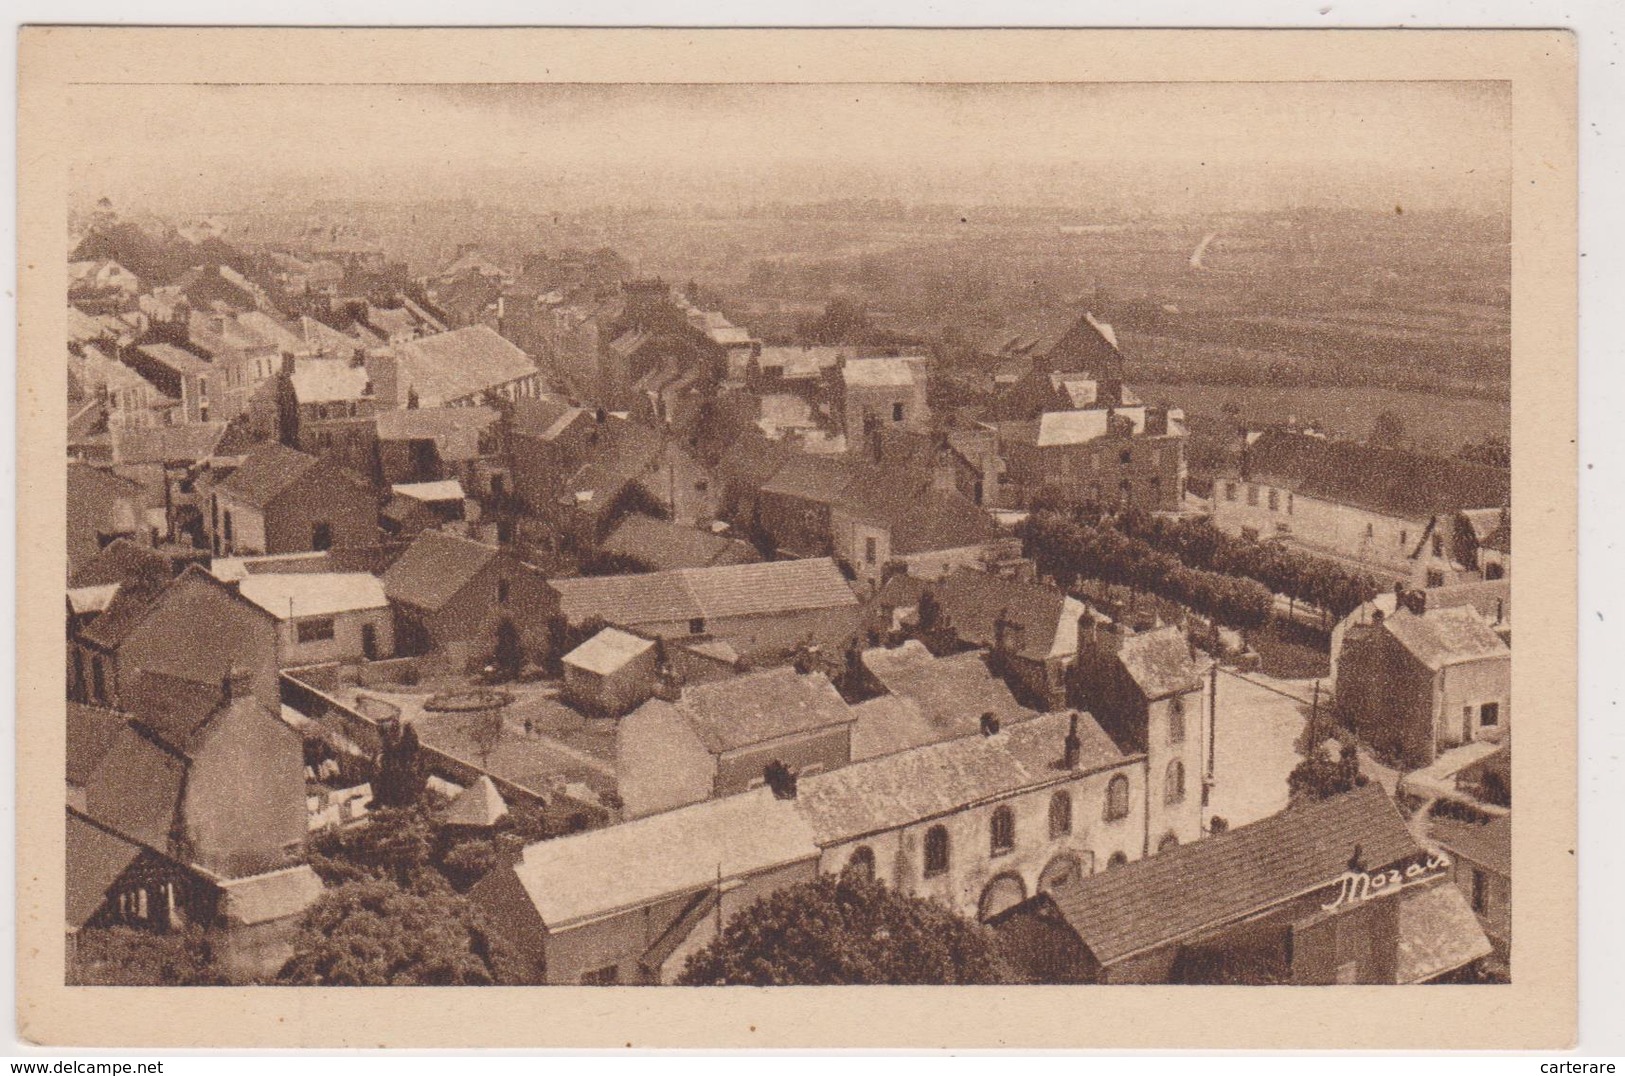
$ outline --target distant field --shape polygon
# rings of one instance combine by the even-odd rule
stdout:
[[[1280,421],[1290,416],[1319,422],[1332,435],[1354,438],[1367,437],[1377,416],[1386,409],[1399,416],[1418,449],[1452,455],[1465,443],[1494,435],[1510,435],[1510,404],[1501,401],[1418,394],[1381,389],[1330,387],[1259,388],[1229,385],[1133,383],[1134,390],[1148,402],[1165,400],[1192,413],[1220,414],[1227,401],[1240,405],[1242,418],[1259,422]]]

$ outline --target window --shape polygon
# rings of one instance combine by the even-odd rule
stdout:
[[[846,869],[863,878],[871,880],[875,877],[875,856],[873,850],[867,846],[861,846],[852,853]]]
[[[1374,524],[1368,522],[1365,527],[1365,536],[1367,539],[1374,537]]]
[[[1169,742],[1173,744],[1183,743],[1186,737],[1185,703],[1182,697],[1176,695],[1169,700],[1168,711],[1168,730]]]
[[[1249,485],[1247,489],[1247,505],[1256,507],[1259,503],[1259,488],[1255,485]]]
[[[1120,851],[1112,854],[1107,861],[1107,870],[1126,865],[1128,861],[1126,855]]]
[[[1111,779],[1108,785],[1104,817],[1107,822],[1122,820],[1129,815],[1129,782],[1126,776],[1118,774]]]
[[[1052,796],[1049,807],[1049,828],[1051,840],[1072,833],[1072,799],[1067,791],[1058,791]]]
[[[1426,574],[1426,587],[1431,588],[1442,587],[1445,581],[1443,572],[1435,569],[1429,569]]]
[[[611,964],[585,973],[581,976],[581,984],[595,986],[614,985],[619,982],[619,970],[618,965]]]
[[[1399,544],[1402,548],[1408,544],[1408,531],[1403,529],[1399,532]]]
[[[877,540],[873,537],[865,537],[865,562],[871,565],[875,564],[877,559]]]
[[[1166,804],[1175,804],[1183,802],[1185,795],[1185,770],[1181,760],[1175,759],[1169,763],[1166,771],[1164,800]]]
[[[892,419],[894,423],[900,423],[904,421],[905,407],[904,403],[893,403],[892,408]]]
[[[1013,810],[1007,806],[1001,806],[994,811],[991,818],[990,835],[990,847],[991,855],[998,856],[1008,853],[1013,849],[1015,842],[1015,818]]]
[[[1479,709],[1479,723],[1481,727],[1496,727],[1499,723],[1499,708],[1498,703],[1484,703]]]
[[[1474,868],[1471,874],[1471,905],[1474,912],[1480,915],[1487,915],[1489,910],[1488,879],[1484,871]]]
[[[92,688],[93,698],[99,702],[106,702],[106,687],[104,667],[100,656],[93,655],[91,664],[92,672]]]
[[[1226,500],[1232,502],[1236,501],[1237,497],[1237,484],[1233,482],[1226,482],[1225,489]]]
[[[231,510],[228,509],[223,512],[223,528],[224,540],[228,545],[233,542],[234,537],[233,516]]]
[[[498,604],[507,605],[510,599],[510,582],[506,579],[498,579],[496,590]]]
[[[1268,490],[1267,501],[1269,510],[1273,512],[1279,510],[1280,499],[1278,490],[1272,488]]]
[[[689,633],[695,635],[704,634],[706,630],[706,623],[705,618],[701,617],[691,618],[689,625]]]
[[[324,551],[333,547],[332,524],[324,521],[315,523],[312,528],[311,547],[313,551]]]
[[[296,633],[297,641],[302,644],[312,642],[330,640],[335,637],[335,622],[333,618],[326,617],[301,620],[296,623]]]
[[[949,866],[949,836],[945,827],[938,825],[928,830],[925,837],[924,860],[924,873],[927,878],[945,873]]]
[[[1488,580],[1497,580],[1502,578],[1504,573],[1502,565],[1498,562],[1492,562],[1486,565],[1485,572],[1485,578]]]
[[[1132,461],[1132,455],[1131,450],[1126,449],[1121,451],[1120,456],[1120,464],[1124,466],[1130,465]]]

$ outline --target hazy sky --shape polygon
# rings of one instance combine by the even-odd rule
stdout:
[[[946,86],[852,85],[645,86],[641,85],[74,87],[82,129],[77,196],[108,195],[123,208],[237,208],[240,204],[301,197],[440,198],[468,195],[541,209],[611,203],[803,201],[837,197],[883,197],[976,204],[1033,203],[1125,208],[1215,209],[1334,204],[1502,209],[1509,180],[1510,94],[1505,83],[1150,83]]]

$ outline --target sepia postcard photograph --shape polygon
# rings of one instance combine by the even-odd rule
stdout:
[[[1575,81],[1571,38],[1556,32],[193,30],[36,27],[21,34],[19,1023],[45,1045],[1560,1047],[1575,1034]]]

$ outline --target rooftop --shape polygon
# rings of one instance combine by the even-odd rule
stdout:
[[[1511,815],[1507,814],[1474,821],[1436,815],[1428,819],[1426,837],[1428,841],[1480,866],[1486,867],[1506,877],[1511,875]]]
[[[423,502],[436,502],[461,501],[465,499],[465,493],[459,480],[449,479],[440,481],[396,484],[391,487],[393,493]]]
[[[257,446],[245,456],[242,463],[220,486],[220,490],[255,506],[265,506],[319,463],[316,457],[288,447],[278,442],[267,442]]]
[[[785,737],[854,722],[855,716],[825,675],[820,673],[800,674],[788,667],[688,686],[674,705],[655,699],[645,705],[673,705],[714,755]]]
[[[575,623],[596,615],[613,624],[635,625],[709,618],[715,619],[857,605],[857,599],[830,558],[814,559],[683,569],[639,575],[555,579],[550,582],[561,598],[561,611]]]
[[[1351,792],[1287,811],[1247,826],[1164,851],[1051,891],[1049,896],[1068,924],[1101,963],[1110,964],[1150,949],[1200,935],[1335,883],[1346,871],[1357,847],[1371,869],[1418,857],[1423,852],[1393,802],[1378,784],[1372,783]]]
[[[606,538],[601,547],[603,553],[627,557],[655,570],[671,570],[759,559],[748,544],[696,528],[637,514],[626,517]]]
[[[1189,643],[1180,627],[1170,625],[1156,630],[1141,632],[1122,638],[1117,653],[1119,661],[1147,699],[1151,701],[1200,689],[1203,668],[1194,657]]]
[[[853,748],[853,758],[868,758],[978,732],[982,714],[994,713],[1006,726],[1032,717],[1034,713],[1018,703],[1004,682],[989,669],[985,653],[979,651],[937,658],[918,641],[910,639],[895,649],[876,648],[863,652],[863,664],[887,692],[912,704],[906,707],[858,705]]]
[[[1456,510],[1500,507],[1510,497],[1510,471],[1460,460],[1349,441],[1338,441],[1281,430],[1268,430],[1259,435],[1247,448],[1245,463],[1248,474],[1291,488],[1302,494],[1398,517],[1417,520]]]
[[[397,381],[403,399],[409,390],[415,391],[422,407],[434,407],[483,392],[537,373],[536,365],[529,356],[487,326],[476,325],[395,345],[394,351],[399,365]]]
[[[1451,665],[1488,658],[1510,657],[1510,649],[1471,606],[1464,605],[1428,610],[1419,616],[1404,608],[1384,619],[1383,628],[1424,665],[1435,670]]]
[[[455,597],[499,552],[498,548],[440,531],[429,530],[422,533],[382,577],[382,586],[388,598],[427,611],[439,610]]]
[[[239,594],[281,620],[326,616],[349,612],[385,608],[388,604],[383,583],[375,576],[365,573],[330,573],[248,574],[238,584]]]
[[[482,774],[451,802],[443,819],[446,825],[486,828],[496,825],[508,812],[507,806],[495,784],[489,776]]]
[[[237,879],[224,880],[221,884],[222,905],[220,911],[229,922],[246,926],[290,918],[304,912],[321,894],[324,888],[321,879],[307,863]]]
[[[921,380],[920,364],[925,360],[920,357],[849,359],[841,372],[847,386],[881,387],[893,387],[912,386]]]
[[[371,382],[365,367],[352,365],[347,359],[333,358],[306,358],[296,363],[291,379],[296,398],[301,403],[322,403],[359,400],[371,395]]]
[[[563,657],[563,662],[604,676],[614,673],[631,661],[655,646],[653,641],[613,628],[605,628]]]

